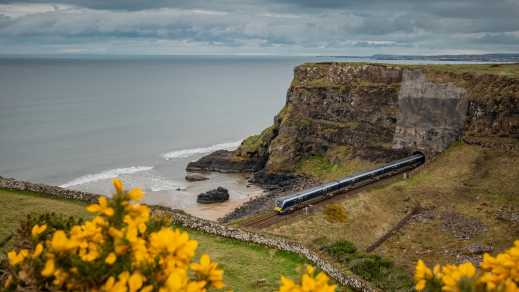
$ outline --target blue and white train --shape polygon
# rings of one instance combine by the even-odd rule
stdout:
[[[279,213],[287,213],[296,209],[303,204],[313,200],[322,198],[344,188],[349,187],[368,180],[406,167],[417,166],[425,162],[425,156],[420,153],[416,153],[411,156],[398,160],[392,162],[372,170],[367,171],[346,177],[340,180],[330,182],[320,186],[309,189],[290,195],[279,198],[275,200],[275,211]]]

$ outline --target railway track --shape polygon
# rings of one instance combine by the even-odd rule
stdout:
[[[305,207],[310,207],[314,211],[329,203],[338,201],[348,196],[352,196],[368,189],[379,185],[388,181],[389,179],[394,178],[398,175],[409,171],[415,168],[414,166],[410,166],[401,169],[386,173],[381,175],[346,188],[329,195],[324,196],[318,199],[310,201],[300,206],[295,210],[287,214],[279,214],[273,210],[254,217],[244,222],[240,223],[240,227],[246,228],[257,229],[265,228],[279,222],[289,220],[289,218],[294,218],[305,213],[308,209],[305,210]]]

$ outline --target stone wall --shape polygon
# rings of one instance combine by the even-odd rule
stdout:
[[[96,202],[99,195],[90,193],[66,189],[60,187],[34,183],[23,181],[16,180],[11,178],[5,178],[0,176],[0,188],[9,189],[9,190],[26,191],[34,192],[38,193],[42,193],[46,195],[60,199],[66,199],[77,200],[87,202]]]
[[[356,290],[369,292],[377,290],[370,287],[367,282],[353,275],[346,275],[333,265],[324,259],[316,252],[298,243],[279,238],[256,233],[236,228],[231,228],[217,223],[192,216],[166,207],[158,206],[151,206],[154,213],[160,213],[170,215],[174,223],[184,226],[188,228],[227,238],[264,245],[276,249],[295,253],[307,259],[326,273],[342,285],[351,287]],[[84,192],[65,189],[59,187],[20,181],[10,178],[4,178],[0,176],[0,188],[19,191],[27,191],[41,193],[54,198],[76,200],[87,202],[96,202],[99,195]]]

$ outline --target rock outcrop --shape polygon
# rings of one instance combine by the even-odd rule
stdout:
[[[246,139],[236,151],[218,151],[190,164],[187,170],[209,170],[243,172],[255,172],[260,170],[263,175],[295,173],[300,163],[309,157],[322,157],[336,165],[346,164],[354,158],[377,163],[389,161],[417,151],[433,156],[442,151],[455,141],[463,140],[467,142],[517,148],[519,137],[519,64],[495,65],[398,65],[347,63],[312,63],[296,67],[293,80],[288,92],[285,106],[274,119],[274,125],[260,134]]]
[[[203,175],[195,173],[185,175],[185,180],[191,182],[204,181],[209,179],[209,178]]]
[[[217,189],[211,190],[207,192],[199,194],[197,197],[197,202],[203,204],[207,204],[224,202],[228,200],[229,200],[229,194],[228,190],[222,187],[218,187]]]

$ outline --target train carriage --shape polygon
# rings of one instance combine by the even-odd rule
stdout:
[[[275,211],[279,213],[287,213],[295,209],[302,204],[330,195],[334,192],[347,187],[353,186],[358,183],[386,174],[392,171],[404,168],[409,166],[422,164],[425,160],[425,156],[420,153],[416,153],[411,156],[395,161],[374,169],[343,178],[343,179],[327,183],[326,184],[276,199],[275,204]]]

